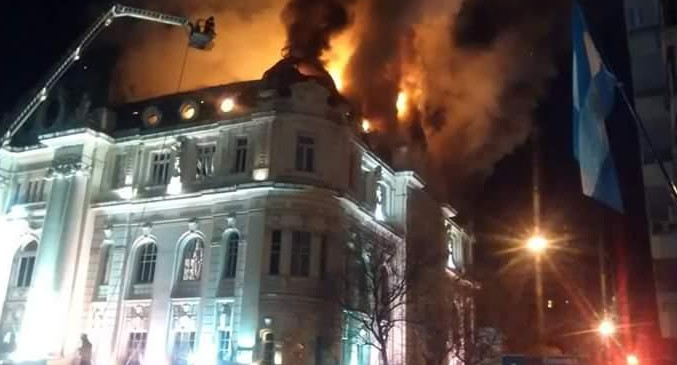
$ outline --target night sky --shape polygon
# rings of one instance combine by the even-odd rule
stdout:
[[[594,280],[580,278],[581,273],[595,273],[594,245],[601,234],[613,256],[625,258],[618,271],[629,278],[630,309],[635,321],[646,323],[646,332],[656,336],[653,285],[637,140],[634,126],[627,112],[619,102],[609,124],[612,149],[617,162],[626,210],[626,215],[617,215],[582,196],[577,166],[571,153],[571,51],[567,38],[556,38],[563,46],[554,48],[557,58],[558,76],[550,82],[547,97],[539,102],[535,115],[536,122],[543,130],[542,144],[543,224],[554,235],[565,237],[571,253],[563,253],[553,260],[565,265],[563,275],[580,288],[579,293],[593,302],[598,301],[598,288]],[[491,300],[481,306],[483,313],[507,314],[516,319],[527,319],[531,308],[523,299],[530,295],[530,283],[525,277],[528,267],[513,269],[510,275],[501,270],[512,257],[494,254],[510,245],[496,237],[515,237],[526,233],[531,223],[531,146],[527,143],[498,163],[477,199],[474,210],[464,214],[473,224],[480,247],[478,254],[479,277],[492,282],[485,289],[483,295]],[[9,0],[0,2],[0,38],[3,46],[0,61],[0,115],[9,112],[20,98],[30,90],[95,17],[96,11],[87,0],[47,0],[25,1]],[[584,5],[595,39],[617,76],[629,86],[630,75],[623,20],[622,0],[588,0]],[[552,273],[547,279],[549,295],[558,300],[571,300],[572,295]],[[514,330],[528,338],[529,325],[523,329],[513,323],[507,326],[507,334]],[[553,323],[582,315],[575,310],[554,318]],[[562,21],[552,27],[569,27],[568,14],[563,14]],[[552,344],[567,348],[571,340],[556,341]],[[527,343],[514,343],[515,349],[527,351]],[[497,316],[486,316],[488,322]],[[566,29],[559,34],[568,34]]]

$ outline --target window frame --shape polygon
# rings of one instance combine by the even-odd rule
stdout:
[[[166,149],[152,151],[149,153],[148,176],[148,185],[153,186],[164,186],[168,185],[171,179],[172,175],[172,162],[174,158],[171,151]],[[158,161],[156,160],[156,156],[166,155],[168,157],[162,162],[166,163],[166,167],[164,179],[156,178],[155,168],[156,164],[159,165]]]
[[[197,235],[191,235],[184,240],[181,249],[181,254],[179,260],[179,269],[178,282],[197,282],[201,281],[203,277],[206,249],[204,240],[201,236]],[[191,254],[198,249],[198,246],[202,246],[200,248],[202,252],[201,261],[201,266],[200,270],[197,274],[197,277],[193,279],[185,279],[186,271],[185,273],[187,256],[189,253],[189,249]]]
[[[274,276],[280,275],[280,267],[282,251],[282,230],[276,229],[271,231],[271,245],[269,258],[268,273],[269,275]]]
[[[216,169],[216,163],[217,144],[214,142],[207,142],[205,143],[200,143],[196,144],[195,148],[196,154],[196,180],[202,180],[207,179],[213,177]],[[203,158],[208,159],[210,163],[201,165],[203,166],[200,169],[200,163]],[[211,152],[211,154],[204,153],[206,152]]]
[[[315,173],[316,171],[315,167],[316,151],[316,147],[317,145],[315,137],[307,134],[300,134],[296,136],[296,139],[294,165],[295,170],[306,173]]]
[[[35,266],[39,245],[38,240],[32,240],[20,247],[19,251],[16,253],[15,260],[14,276],[11,284],[16,288],[28,289],[32,286],[35,270]]]
[[[158,252],[158,247],[157,242],[150,240],[141,244],[137,249],[137,258],[135,264],[134,284],[154,284],[155,271],[157,266]],[[150,247],[154,247],[154,252],[150,253],[146,253],[146,250]],[[144,257],[148,256],[152,258],[152,260]]]
[[[312,240],[312,236],[311,232],[305,231],[293,231],[292,234],[291,261],[290,275],[298,277],[310,277],[310,271],[312,252],[311,244]]]
[[[237,275],[237,270],[238,266],[237,264],[239,253],[240,236],[238,232],[234,231],[227,234],[225,239],[224,266],[222,277],[224,279],[234,279]]]
[[[233,142],[233,162],[232,173],[237,174],[242,174],[247,172],[248,167],[248,163],[250,143],[249,136],[244,135],[234,137]],[[244,145],[239,143],[244,140]],[[240,159],[240,153],[242,150],[242,156]]]

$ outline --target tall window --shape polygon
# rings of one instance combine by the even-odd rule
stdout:
[[[281,230],[273,230],[271,237],[271,249],[270,254],[269,275],[278,275],[280,267],[281,245]]]
[[[116,155],[115,167],[113,177],[113,182],[114,188],[119,188],[125,186],[126,182],[126,168],[127,156],[123,154]]]
[[[263,347],[263,359],[262,363],[265,365],[274,365],[275,349],[275,343],[274,334],[271,332],[264,334]]]
[[[179,331],[174,333],[173,358],[172,365],[186,365],[190,364],[190,358],[193,352],[195,346],[195,342],[196,334],[194,331]]]
[[[112,253],[111,255],[112,245],[107,245],[102,248],[102,252],[100,264],[101,269],[100,282],[101,285],[105,285],[109,283],[112,261]]]
[[[247,153],[248,145],[248,141],[246,137],[238,137],[235,142],[235,158],[233,172],[236,173],[241,173],[246,171]]]
[[[152,154],[151,177],[151,185],[166,185],[169,183],[170,175],[170,166],[171,154],[168,152],[161,152]]]
[[[181,274],[180,278],[184,281],[195,281],[200,280],[203,266],[204,246],[203,240],[197,237],[193,237],[186,245],[184,249],[182,259]]]
[[[21,200],[21,191],[22,185],[21,183],[17,183],[14,191],[12,200],[13,204],[17,204],[21,203],[20,198]]]
[[[319,274],[321,279],[324,279],[326,277],[327,269],[327,243],[328,239],[326,234],[325,233],[322,237],[320,249],[320,257]]]
[[[216,144],[206,144],[204,145],[199,145],[196,147],[197,151],[197,156],[196,177],[199,179],[206,178],[212,176],[214,171],[214,157],[216,150]]]
[[[291,275],[296,276],[309,276],[310,260],[310,240],[311,236],[309,232],[294,231],[292,234],[292,246],[291,269]]]
[[[37,251],[38,246],[37,242],[33,241],[28,244],[20,251],[18,261],[18,269],[17,274],[16,287],[23,288],[27,288],[31,286]]]
[[[154,279],[154,273],[156,265],[157,257],[157,246],[154,242],[150,242],[145,244],[140,248],[138,265],[137,272],[137,283],[152,283]]]
[[[26,195],[26,202],[30,203],[33,202],[38,202],[43,200],[44,186],[44,180],[34,180],[28,182],[27,190]]]
[[[228,235],[226,246],[226,260],[224,272],[224,278],[234,278],[236,274],[239,239],[239,235],[236,233],[232,233]]]
[[[147,339],[147,332],[130,332],[129,335],[127,349],[127,362],[125,363],[132,365],[132,364],[137,365],[141,364],[146,347]]]
[[[218,349],[218,363],[221,364],[230,360],[232,356],[231,338],[232,330],[232,303],[219,303],[217,306],[217,313]]]
[[[314,172],[314,152],[315,146],[314,139],[310,137],[299,136],[297,138],[295,166],[297,170],[301,171],[310,172]]]

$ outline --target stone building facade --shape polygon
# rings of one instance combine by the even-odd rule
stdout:
[[[341,308],[328,293],[339,289],[356,236],[393,245],[401,262],[406,263],[407,253],[427,245],[441,247],[448,256],[448,273],[460,273],[472,260],[472,237],[453,221],[453,209],[434,200],[425,190],[425,182],[412,171],[395,171],[369,148],[346,103],[324,78],[302,77],[292,82],[270,71],[262,80],[215,87],[119,106],[88,111],[84,121],[82,108],[71,113],[58,96],[45,104],[31,123],[29,133],[36,137],[34,143],[0,149],[0,304],[0,359],[15,361],[32,360],[71,361],[85,333],[93,346],[95,364],[316,364],[378,364],[378,354],[350,336]],[[394,327],[388,348],[393,365],[409,359],[408,330],[404,324]]]

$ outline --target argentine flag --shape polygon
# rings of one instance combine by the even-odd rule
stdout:
[[[580,6],[574,1],[573,16],[573,101],[574,105],[573,116],[573,123],[574,155],[579,162],[582,182],[583,193],[588,196],[601,202],[618,211],[623,211],[622,202],[613,159],[610,148],[605,126],[605,121],[614,106],[616,79],[605,67],[589,33]]]

